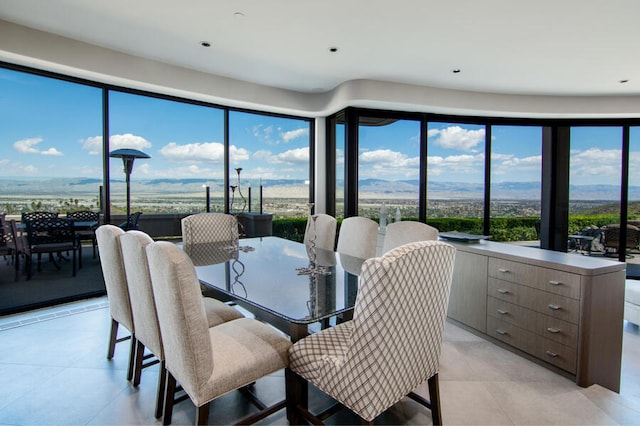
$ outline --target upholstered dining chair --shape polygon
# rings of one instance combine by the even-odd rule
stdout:
[[[142,369],[160,362],[160,373],[159,377],[155,416],[159,419],[162,415],[165,389],[165,369],[164,352],[161,338],[146,251],[146,245],[153,243],[153,239],[147,234],[141,231],[131,230],[119,236],[121,246],[132,310],[133,321],[136,332],[136,351],[134,364],[133,385],[137,387],[140,382]],[[206,297],[204,303],[208,326],[215,326],[227,321],[243,318],[242,314],[236,310],[217,300]],[[144,360],[155,356],[155,360],[145,364]],[[145,348],[151,353],[145,355]]]
[[[171,242],[160,241],[149,244],[146,248],[161,334],[163,340],[167,375],[166,406],[177,380],[197,408],[196,423],[203,424],[208,421],[210,401],[230,391],[241,388],[287,366],[287,351],[291,345],[290,341],[272,328],[254,319],[244,318],[226,322],[214,327],[208,328],[200,287],[193,264],[185,252]],[[267,408],[260,402],[261,412],[244,418],[240,423],[254,422],[284,407],[284,401]],[[164,422],[170,421],[170,416],[164,415]]]
[[[182,239],[185,244],[194,244],[233,241],[238,240],[239,236],[238,229],[238,222],[235,216],[223,213],[198,213],[186,217],[181,220]]]
[[[385,253],[390,250],[401,245],[411,242],[430,240],[438,240],[438,229],[422,222],[410,221],[401,221],[388,224],[386,228],[382,252]]]
[[[336,243],[336,234],[337,222],[335,218],[329,215],[322,213],[311,216],[307,222],[303,242],[308,246],[313,242],[316,248],[318,248],[333,251]]]
[[[344,219],[341,224],[338,237],[337,252],[346,254],[357,258],[366,259],[375,257],[377,248],[378,226],[376,222],[369,218],[358,216],[352,216]]]
[[[125,231],[114,225],[106,224],[97,228],[96,233],[100,259],[109,305],[111,320],[111,327],[108,345],[107,359],[113,359],[116,344],[131,339],[131,344],[127,377],[128,381],[132,379],[135,354],[135,333],[130,298],[120,243],[118,239]],[[118,329],[121,324],[131,334],[118,339]]]
[[[314,424],[321,424],[320,420],[307,410],[306,380],[357,414],[364,422],[370,422],[406,395],[431,408],[433,424],[441,424],[438,377],[442,337],[451,284],[455,250],[451,245],[440,241],[419,241],[398,247],[378,258],[367,259],[362,267],[353,320],[320,331],[296,342],[289,351],[290,364],[286,372],[288,388],[288,414],[291,424],[298,424],[301,415]],[[428,381],[430,401],[412,392],[424,381]]]

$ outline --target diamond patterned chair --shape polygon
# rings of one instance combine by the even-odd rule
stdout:
[[[357,258],[366,259],[376,256],[378,229],[378,224],[371,219],[365,217],[353,216],[343,220],[340,227],[337,246],[337,252],[352,256]]]
[[[6,221],[4,218],[0,221],[2,225],[0,229],[1,234],[0,247],[0,254],[11,256],[11,260],[14,264],[15,274],[14,280],[18,282],[20,271],[20,256],[26,256],[27,251],[25,238],[17,229],[15,220]]]
[[[153,239],[147,234],[141,231],[131,230],[119,236],[123,258],[130,299],[135,330],[136,346],[136,351],[134,364],[133,385],[137,387],[140,382],[142,369],[160,362],[160,370],[156,406],[156,418],[161,418],[163,410],[165,387],[165,368],[164,351],[158,321],[146,251],[146,245],[153,243]],[[203,298],[209,328],[227,321],[243,318],[241,313],[219,301],[212,298]],[[145,364],[143,360],[155,357],[155,360]],[[152,353],[145,356],[145,348]],[[172,411],[172,407],[167,407],[167,411]]]
[[[336,240],[336,234],[337,222],[335,218],[329,215],[321,213],[311,216],[311,220],[308,220],[305,230],[304,242],[308,247],[315,236],[315,247],[331,251],[334,251]]]
[[[96,256],[97,241],[95,235],[95,229],[99,226],[100,213],[88,210],[82,210],[84,211],[67,212],[66,217],[75,221],[76,222],[94,222],[97,224],[93,227],[88,229],[84,229],[76,230],[76,234],[79,242],[83,240],[90,240],[92,244],[93,252],[93,257],[95,260]]]
[[[146,248],[161,334],[164,343],[165,361],[167,373],[167,399],[172,395],[177,380],[197,408],[196,424],[205,424],[209,415],[209,402],[218,397],[233,390],[245,387],[263,377],[286,367],[288,363],[287,352],[291,345],[290,341],[272,328],[254,319],[244,318],[226,322],[214,327],[208,328],[200,286],[193,264],[185,252],[174,244],[164,241],[150,243]],[[240,424],[249,424],[265,417],[284,407],[286,402],[282,401],[270,407],[256,402],[261,411],[241,419]],[[163,422],[168,423],[166,414]]]
[[[353,319],[311,335],[295,343],[289,351],[290,366],[286,371],[288,387],[288,417],[291,424],[299,424],[300,415],[315,424],[321,424],[320,418],[311,414],[307,408],[306,380],[357,414],[364,422],[369,422],[407,395],[419,402],[430,407],[434,424],[441,424],[438,377],[441,343],[450,290],[455,253],[455,249],[449,244],[438,241],[422,241],[404,245],[390,251],[381,257],[366,260],[362,268]],[[428,381],[430,402],[411,391],[424,382]]]
[[[219,213],[200,213],[185,217],[181,221],[182,236],[184,244],[196,244],[235,241],[239,239],[238,226],[238,222],[235,216],[229,214]]]
[[[30,279],[32,275],[32,258],[35,253],[37,256],[37,269],[41,272],[41,262],[42,254],[48,254],[50,260],[58,270],[61,268],[57,263],[54,254],[59,258],[63,259],[61,252],[72,252],[72,276],[76,277],[76,268],[78,255],[81,256],[81,248],[76,238],[73,223],[71,219],[57,217],[56,213],[56,217],[32,219],[26,221],[27,238],[26,257],[26,262],[27,279]]]
[[[401,221],[388,224],[386,227],[385,235],[382,252],[385,253],[394,248],[407,243],[412,242],[438,239],[438,229],[421,222],[411,221]]]
[[[131,230],[135,230],[139,229],[139,222],[138,224],[141,214],[142,216],[142,212],[134,212],[128,216],[127,221],[124,222],[118,225],[122,230],[126,231]]]
[[[96,235],[99,251],[99,255],[109,303],[110,315],[112,320],[108,348],[107,359],[113,359],[116,344],[131,339],[131,344],[127,377],[128,381],[132,379],[135,354],[135,333],[130,298],[120,243],[118,239],[125,232],[120,227],[108,224],[98,227]],[[119,325],[127,329],[131,334],[121,338],[117,338]]]

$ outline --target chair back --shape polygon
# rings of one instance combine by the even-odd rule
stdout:
[[[56,212],[38,211],[33,212],[23,212],[21,215],[21,220],[25,225],[29,222],[34,221],[52,219],[57,218],[59,214]]]
[[[0,223],[1,223],[0,230],[0,250],[4,249],[12,253],[19,253],[24,252],[23,241],[17,230],[15,220],[11,220],[7,221],[3,219]]]
[[[382,252],[383,254],[394,248],[410,242],[430,240],[438,240],[438,229],[421,222],[411,221],[401,221],[399,222],[391,223],[386,226],[386,228]]]
[[[153,243],[153,239],[147,234],[141,231],[133,230],[126,232],[119,237],[128,287],[134,325],[137,339],[157,357],[160,361],[164,360],[163,350],[151,280],[146,251],[146,246]]]
[[[305,245],[309,246],[315,237],[314,243],[316,248],[319,248],[332,251],[335,249],[336,239],[336,234],[337,222],[335,218],[329,215],[321,213],[311,216],[306,225],[304,237],[304,241]]]
[[[99,222],[99,213],[88,210],[82,211],[67,212],[65,217],[72,219],[77,222]]]
[[[99,255],[109,303],[111,317],[120,324],[127,328],[130,332],[134,333],[134,326],[129,292],[126,277],[119,238],[125,232],[120,228],[113,225],[106,224],[97,228],[96,233],[99,250]]]
[[[340,227],[337,246],[337,251],[351,256],[363,259],[375,258],[377,246],[378,226],[376,222],[369,218],[358,216],[353,216],[343,220]]]
[[[68,243],[72,246],[75,246],[76,237],[72,219],[57,217],[48,218],[42,217],[35,219],[31,219],[26,222],[28,244],[32,247],[44,244],[63,244]]]
[[[141,216],[142,212],[134,212],[128,216],[127,221],[119,225],[119,227],[126,231],[131,230],[136,230],[139,228],[139,224],[138,224],[140,216]]]
[[[195,269],[189,257],[175,244],[163,240],[147,245],[146,249],[149,262],[149,267],[164,350],[166,367],[189,395],[197,394],[198,388],[208,380],[213,370],[213,354],[209,337],[207,319],[199,282],[196,276]]]
[[[450,291],[455,254],[454,246],[438,241],[422,241],[407,244],[394,249],[382,256],[365,261],[362,268],[353,319],[353,327],[344,367],[344,371],[350,371],[351,387],[359,390],[353,392],[353,401],[347,401],[347,407],[352,404],[364,418],[373,418],[438,372],[442,338]],[[364,388],[367,396],[361,395]]]
[[[185,217],[181,221],[182,236],[184,244],[195,244],[208,243],[237,241],[239,237],[238,230],[238,222],[235,216],[229,214],[219,213],[200,213]]]

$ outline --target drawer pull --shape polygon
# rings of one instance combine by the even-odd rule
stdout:
[[[506,311],[502,309],[497,309],[497,312],[502,315],[504,315],[508,314],[508,311]]]
[[[505,335],[509,334],[507,332],[500,329],[496,329],[496,332],[501,335]]]
[[[499,268],[498,271],[502,273],[508,273],[511,272],[507,269],[503,268]]]
[[[552,280],[548,282],[550,283],[549,284],[554,286],[558,286],[563,284],[562,283],[558,281]]]
[[[546,355],[550,356],[551,357],[557,357],[558,355],[557,353],[547,350],[546,351]]]
[[[509,291],[505,289],[500,288],[496,290],[498,291],[496,292],[503,294],[508,294],[509,292]]]
[[[549,327],[547,329],[548,332],[556,334],[560,332],[560,330],[555,328]]]
[[[550,305],[549,303],[548,308],[552,310],[556,310],[556,311],[561,309],[561,307],[557,305],[551,304]]]

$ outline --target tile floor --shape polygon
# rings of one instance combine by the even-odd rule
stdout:
[[[106,360],[107,340],[109,325],[108,301],[104,297],[0,318],[0,425],[121,425],[162,424],[153,417],[157,376],[157,366],[144,370],[141,386],[135,388],[125,379],[128,349],[128,342],[117,345],[115,358],[111,361]],[[443,417],[445,424],[582,424],[640,424],[640,333],[637,326],[625,323],[622,383],[621,393],[617,394],[596,385],[589,388],[580,388],[571,381],[529,361],[448,323],[445,330],[440,377]],[[376,420],[377,424],[431,424],[430,412],[406,398]],[[210,424],[229,424],[252,409],[236,391],[218,399],[211,408]],[[284,380],[282,371],[257,382],[258,394],[269,403],[284,398]],[[174,411],[173,424],[193,424],[195,411],[190,402],[184,401]],[[329,424],[353,424],[358,420],[350,413],[344,410],[328,420]],[[261,424],[287,424],[283,410],[264,420]],[[328,401],[321,394],[312,391],[311,402],[312,408]]]

